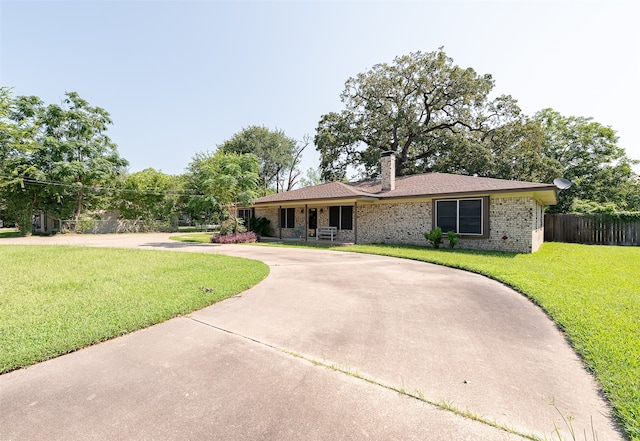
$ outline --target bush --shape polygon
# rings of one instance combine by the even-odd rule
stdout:
[[[423,233],[424,236],[427,241],[436,249],[440,247],[440,245],[443,241],[443,235],[442,230],[439,226],[437,228],[427,233],[427,232]]]
[[[254,232],[259,236],[269,236],[271,228],[269,219],[264,217],[252,217],[249,222],[250,230]]]
[[[144,219],[140,219],[132,222],[130,221],[124,220],[124,224],[129,223],[126,228],[130,229],[132,233],[133,232],[173,232],[177,231],[177,225],[173,222],[169,220],[160,220]]]
[[[227,219],[221,223],[219,232],[221,236],[233,235],[235,232],[236,223],[234,219]],[[244,221],[242,218],[238,218],[237,221],[238,222],[237,226],[238,230],[237,233],[245,233],[247,230],[244,225]]]
[[[447,237],[449,242],[449,247],[452,248],[453,248],[458,244],[460,236],[452,231],[448,231],[447,233]]]
[[[225,244],[246,243],[253,243],[258,240],[257,235],[253,232],[246,232],[233,235],[222,235],[216,234],[212,235],[211,239],[211,243]]]
[[[33,228],[31,221],[31,216],[30,211],[26,210],[18,213],[16,217],[16,226],[18,227],[20,236],[28,236],[32,234]]]
[[[92,233],[96,226],[96,219],[88,215],[81,215],[75,225],[75,233],[81,234],[82,233]]]

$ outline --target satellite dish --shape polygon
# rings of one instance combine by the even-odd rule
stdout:
[[[572,182],[566,179],[562,178],[555,178],[553,182],[554,184],[560,191],[565,190],[571,187],[572,183]]]

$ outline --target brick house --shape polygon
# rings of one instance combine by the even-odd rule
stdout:
[[[382,179],[352,183],[333,182],[270,195],[257,199],[251,210],[244,210],[241,214],[267,218],[271,221],[272,231],[276,237],[315,240],[328,226],[335,232],[337,241],[362,244],[371,243],[392,243],[426,245],[423,234],[439,225],[445,233],[450,230],[460,234],[459,248],[531,253],[538,249],[544,240],[544,207],[557,203],[557,190],[555,185],[437,173],[395,177],[395,156],[391,151],[382,155]]]

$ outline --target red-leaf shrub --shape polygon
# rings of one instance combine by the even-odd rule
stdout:
[[[247,232],[243,233],[239,233],[234,235],[228,235],[222,236],[218,235],[214,235],[210,238],[212,243],[224,244],[245,243],[252,243],[257,241],[258,239],[257,235],[253,232]]]

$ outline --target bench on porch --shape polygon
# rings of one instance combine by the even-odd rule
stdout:
[[[320,240],[329,240],[333,241],[338,238],[337,237],[337,227],[333,227],[330,226],[326,227],[318,227],[317,230],[317,239]]]

